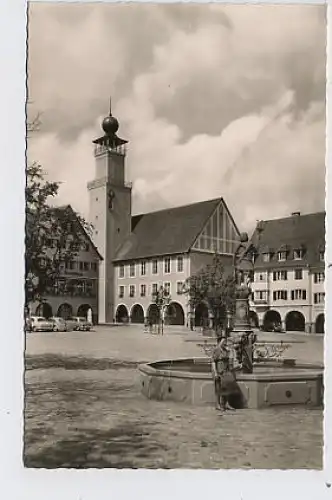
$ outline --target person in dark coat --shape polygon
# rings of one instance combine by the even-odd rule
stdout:
[[[234,410],[229,401],[230,397],[239,392],[235,376],[235,360],[232,351],[227,344],[227,338],[218,337],[218,343],[212,354],[212,374],[214,382],[216,405],[216,409],[223,411],[230,410]]]

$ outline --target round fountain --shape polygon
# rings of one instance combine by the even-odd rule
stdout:
[[[292,358],[283,357],[284,352],[292,345],[284,342],[258,341],[250,326],[249,315],[249,301],[250,289],[248,285],[248,271],[253,264],[253,257],[246,252],[240,256],[240,250],[244,248],[243,244],[248,240],[247,235],[241,235],[241,242],[234,256],[234,264],[236,284],[235,319],[234,326],[228,340],[237,356],[241,369],[236,375],[237,384],[230,402],[234,408],[261,408],[279,405],[300,405],[312,407],[320,406],[323,401],[323,365],[301,363]],[[216,337],[187,339],[195,342],[204,353],[205,357],[200,357],[158,361],[139,366],[141,391],[148,398],[158,400],[168,400],[188,403],[198,405],[215,403],[214,385],[211,374],[211,355],[216,343]]]
[[[319,365],[298,363],[292,359],[282,359],[278,360],[262,360],[254,363],[253,373],[239,373],[237,377],[238,393],[234,395],[232,406],[239,408],[261,408],[276,405],[290,405],[321,406],[323,399],[323,367]],[[157,400],[169,400],[194,404],[214,404],[215,400],[213,382],[211,376],[210,358],[206,357],[193,358],[159,361],[139,366],[141,390],[146,397]]]

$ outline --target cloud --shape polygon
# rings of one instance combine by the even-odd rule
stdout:
[[[87,217],[88,211],[86,184],[95,175],[91,141],[100,134],[100,122],[107,109],[109,94],[113,93],[114,111],[120,122],[119,135],[130,140],[127,162],[127,178],[134,181],[134,213],[220,196],[224,197],[241,229],[250,229],[257,219],[282,216],[296,210],[309,211],[323,210],[324,205],[325,107],[325,7],[301,6],[226,6],[213,4],[208,7],[183,5],[52,5],[32,4],[30,19],[30,56],[29,77],[32,114],[37,109],[43,111],[43,130],[32,139],[28,156],[42,163],[52,178],[62,180],[59,202],[70,202]]]

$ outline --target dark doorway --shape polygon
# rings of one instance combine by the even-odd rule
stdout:
[[[269,310],[271,311],[267,311],[264,317],[263,325],[263,329],[266,331],[280,331],[281,329],[281,318],[280,313],[274,310]]]
[[[48,319],[52,317],[53,315],[52,308],[50,304],[46,303],[42,303],[38,305],[36,309],[36,316],[40,316],[45,318]]]
[[[57,316],[66,319],[68,319],[73,316],[73,310],[71,305],[67,303],[65,303],[60,305],[57,312]]]
[[[143,324],[144,322],[144,312],[142,306],[139,304],[135,304],[132,309],[131,312],[131,321],[132,323],[136,323]]]
[[[325,333],[325,317],[324,313],[322,313],[317,316],[315,324],[315,333]]]
[[[184,312],[182,307],[179,303],[175,302],[171,302],[168,307],[167,310],[167,323],[170,325],[184,325],[185,323],[185,317]]]
[[[125,305],[119,305],[116,312],[116,322],[119,323],[127,323],[129,318],[128,311]]]
[[[305,319],[302,313],[301,313],[297,311],[292,311],[287,314],[286,319],[286,331],[305,331]]]
[[[91,308],[91,312],[92,310],[91,306],[88,304],[84,304],[80,305],[77,311],[77,315],[78,317],[82,317],[87,318],[88,314],[88,312]]]

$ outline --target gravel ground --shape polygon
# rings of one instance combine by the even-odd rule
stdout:
[[[194,343],[184,342],[181,332],[170,331],[163,337],[150,336],[137,327],[102,329],[90,333],[44,334],[32,334],[27,337],[26,356],[25,466],[41,468],[85,468],[89,467],[146,468],[193,468],[322,469],[322,409],[286,408],[266,410],[242,410],[222,416],[211,407],[195,407],[177,403],[149,401],[140,394],[136,367],[138,362],[203,354]],[[321,361],[323,354],[322,338],[295,335],[303,343],[293,344],[292,353],[304,360]]]

